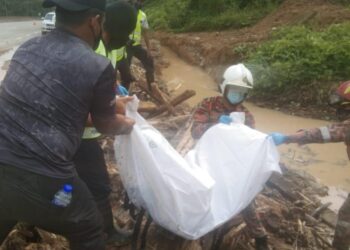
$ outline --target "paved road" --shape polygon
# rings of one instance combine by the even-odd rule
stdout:
[[[6,73],[6,69],[5,64],[11,59],[14,52],[17,47],[24,42],[34,36],[40,35],[41,21],[36,20],[36,21],[7,22],[0,22],[0,84]],[[3,54],[1,52],[9,50],[9,51]]]
[[[37,20],[33,21],[10,22],[6,22],[0,23],[0,51],[13,48],[13,47],[22,43],[32,37],[40,34],[41,22],[40,20]]]

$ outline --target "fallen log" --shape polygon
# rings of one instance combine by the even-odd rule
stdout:
[[[162,101],[159,96],[153,95],[155,94],[151,92],[148,88],[141,84],[137,84],[137,85],[140,89],[148,94],[156,103],[161,104],[162,102]]]
[[[168,101],[165,95],[158,87],[155,83],[153,83],[151,84],[152,90],[152,92],[160,99],[162,104],[165,105],[169,113],[169,115],[176,115],[175,110],[171,103]]]
[[[176,116],[165,120],[154,119],[156,120],[149,120],[149,122],[152,126],[156,127],[160,126],[164,126],[168,127],[177,126],[177,127],[181,126],[185,123],[187,122],[190,117],[190,115],[183,115],[181,116]]]
[[[320,216],[320,218],[324,223],[333,228],[337,227],[336,226],[337,219],[337,215],[331,210],[328,208],[326,208],[322,213]]]
[[[138,108],[138,112],[141,113],[148,113],[155,112],[158,108],[154,103],[146,102],[140,102],[140,106]]]
[[[190,114],[186,122],[184,120],[181,127],[172,138],[170,142],[173,146],[180,154],[184,156],[193,146],[194,145],[194,141],[191,135],[191,128],[193,124],[192,114]]]
[[[332,203],[330,202],[327,203],[322,205],[316,209],[315,210],[311,215],[316,218],[319,217],[320,214],[332,205]]]
[[[298,196],[295,191],[293,187],[282,175],[277,174],[273,173],[267,184],[269,186],[278,190],[282,195],[288,199],[293,202],[297,201],[299,197]]]
[[[193,90],[186,90],[181,94],[177,96],[169,102],[174,107],[178,105],[192,97],[197,93]],[[152,118],[159,115],[163,113],[167,110],[167,106],[165,105],[161,105],[161,106],[157,108],[158,109],[151,113],[150,114],[148,118]]]

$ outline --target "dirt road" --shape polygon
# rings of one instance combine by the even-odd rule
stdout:
[[[333,191],[340,188],[350,192],[350,166],[343,143],[337,143],[324,145],[318,144],[310,145],[301,147],[296,145],[280,146],[281,160],[289,166],[298,169],[305,170],[321,180],[321,182],[332,187]],[[199,101],[208,96],[218,95],[217,88],[217,83],[205,72],[200,68],[190,65],[179,58],[169,49],[163,48],[162,53],[169,64],[169,67],[163,70],[163,79],[167,82],[170,89],[176,89],[176,92],[180,92],[186,89],[196,89],[197,95],[188,102],[192,106],[196,105]],[[286,133],[292,133],[302,128],[321,127],[330,122],[313,119],[307,119],[284,114],[282,112],[261,108],[247,102],[247,107],[251,110],[256,119],[257,129],[267,133],[275,131]],[[343,196],[343,192],[336,192],[336,196],[340,194]]]

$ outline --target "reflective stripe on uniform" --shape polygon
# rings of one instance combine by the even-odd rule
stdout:
[[[125,58],[127,58],[126,46],[125,48],[125,46],[121,48],[116,50],[116,61],[118,62]]]
[[[83,137],[81,138],[86,139],[95,139],[101,136],[101,133],[98,132],[96,128],[92,127],[85,127],[83,135]]]
[[[331,135],[329,130],[328,127],[321,127],[319,128],[324,142],[329,142],[331,139]]]
[[[103,40],[101,40],[98,47],[95,51],[96,53],[106,57],[110,60],[114,68],[116,67],[117,57],[117,50],[110,51],[110,52],[106,50],[106,48],[102,41]]]

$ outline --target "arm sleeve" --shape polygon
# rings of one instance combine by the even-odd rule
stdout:
[[[101,75],[98,80],[94,88],[94,93],[93,100],[90,112],[93,120],[105,120],[114,119],[115,113],[116,113],[115,108],[115,100],[116,102],[115,95],[114,87],[115,81],[115,72],[111,64],[110,64]]]
[[[255,129],[255,120],[253,115],[248,109],[244,107],[243,112],[244,110],[245,116],[245,125],[253,129]]]
[[[141,21],[142,28],[148,30],[149,29],[149,25],[146,14],[144,14]]]
[[[345,141],[350,131],[350,119],[343,122],[330,124],[330,125],[318,128],[315,128],[307,130],[300,130],[298,134],[300,134],[292,140],[298,142],[299,144],[316,143],[339,142]]]
[[[193,124],[191,130],[192,137],[195,139],[199,139],[209,128],[215,124],[215,123],[210,122],[210,112],[208,103],[206,101],[202,101],[204,102],[200,103],[194,112],[193,117]]]

